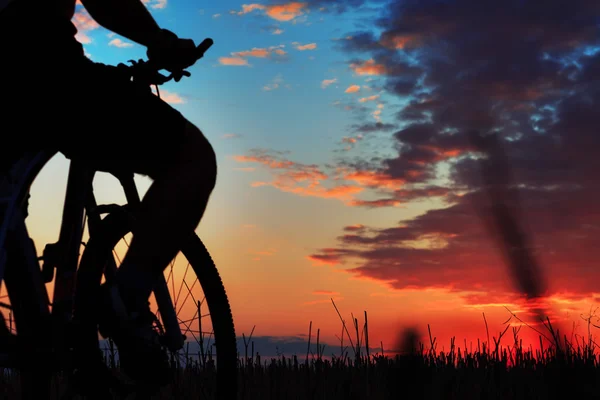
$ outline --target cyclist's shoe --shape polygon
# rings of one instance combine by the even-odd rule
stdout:
[[[123,302],[117,285],[111,285],[103,284],[101,288],[101,299],[102,303],[99,321],[99,331],[104,338],[110,337],[116,344],[119,351],[120,366],[127,375],[141,385],[157,387],[163,386],[170,382],[171,372],[168,358],[166,352],[160,344],[158,332],[153,327],[155,316],[150,310],[148,303],[139,310],[128,311]]]

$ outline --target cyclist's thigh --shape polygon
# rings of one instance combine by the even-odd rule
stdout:
[[[70,159],[80,158],[94,163],[101,169],[120,167],[130,168],[136,172],[148,175],[156,175],[177,160],[179,152],[186,144],[187,120],[176,110],[151,92],[149,87],[140,88],[120,76],[115,67],[94,63],[90,63],[78,77],[78,81],[69,89],[72,99],[70,112],[74,123],[68,135],[62,135],[59,149]]]

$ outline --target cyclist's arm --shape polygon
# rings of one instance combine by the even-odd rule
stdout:
[[[105,28],[146,47],[153,47],[154,44],[161,40],[161,29],[143,3],[139,0],[80,0],[93,19]]]

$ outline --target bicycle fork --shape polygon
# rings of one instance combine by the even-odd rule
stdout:
[[[185,336],[182,334],[175,308],[172,298],[169,292],[168,285],[163,273],[160,273],[153,290],[154,296],[156,300],[164,331],[162,336],[163,344],[170,350],[175,352],[183,348],[185,341]],[[123,187],[127,202],[130,206],[137,207],[140,203],[140,197],[133,178],[133,173],[113,173]],[[110,257],[104,271],[107,280],[115,277],[117,272],[117,268],[114,257]],[[92,226],[99,221],[99,215],[90,216],[90,230],[93,231]],[[91,198],[93,202],[93,196]]]

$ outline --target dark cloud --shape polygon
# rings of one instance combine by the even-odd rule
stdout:
[[[416,287],[431,287],[450,288],[454,290],[499,293],[513,290],[510,281],[512,272],[500,267],[502,261],[495,242],[491,241],[489,233],[473,210],[472,204],[484,204],[483,200],[475,198],[481,194],[471,194],[462,203],[443,209],[432,210],[414,219],[392,228],[378,229],[365,227],[359,231],[346,233],[338,238],[339,246],[313,255],[334,264],[358,260],[360,265],[348,270],[357,275],[391,282],[391,286],[397,289]],[[581,212],[579,217],[571,215],[563,221],[554,221],[542,212],[528,216],[528,230],[536,233],[528,249],[540,260],[549,284],[549,293],[562,292],[572,292],[586,294],[597,292],[597,255],[594,250],[597,245],[597,234],[600,229],[600,216],[590,219],[589,213]],[[547,193],[528,193],[531,198],[545,198]]]
[[[333,106],[349,112],[358,119],[362,120],[366,119],[369,114],[372,110],[370,107],[366,106],[361,103],[356,103],[349,100],[344,101],[337,101],[332,104]]]
[[[384,48],[380,43],[378,39],[373,32],[367,31],[365,32],[349,32],[345,37],[332,39],[336,48],[336,49],[348,52],[360,53],[361,54],[366,51],[371,51],[380,50]]]
[[[495,291],[518,290],[531,297],[559,291],[590,293],[597,290],[598,231],[600,227],[600,183],[597,175],[600,168],[600,139],[597,118],[600,101],[600,2],[589,0],[560,1],[490,0],[406,0],[390,3],[371,31],[350,32],[335,44],[350,55],[349,66],[356,72],[384,77],[386,91],[404,102],[396,117],[401,128],[392,134],[397,154],[380,160],[368,159],[361,165],[406,183],[404,188],[378,200],[364,201],[363,207],[396,205],[398,200],[412,201],[435,196],[445,198],[447,207],[430,211],[399,226],[381,230],[365,229],[338,237],[339,247],[325,252],[330,262],[356,260],[361,264],[350,271],[359,275],[391,282],[394,287],[446,287],[467,291]],[[475,142],[466,133],[476,131],[483,137],[494,134],[500,147]],[[440,177],[440,165],[445,165],[445,175]],[[509,276],[517,286],[507,284]]]
[[[354,124],[351,129],[355,132],[362,133],[387,132],[391,131],[397,128],[396,124],[387,123],[379,122],[370,122],[372,123]]]
[[[309,7],[316,8],[323,8],[323,12],[340,13],[350,10],[355,10],[374,11],[373,5],[386,4],[391,0],[307,0]]]
[[[312,10],[317,10],[324,12],[335,14],[339,14],[350,10],[355,11],[359,10],[362,11],[378,11],[382,5],[390,2],[390,0],[300,0],[296,1],[282,0],[270,0],[266,3],[271,6],[274,5],[283,5],[291,3],[304,3]]]

